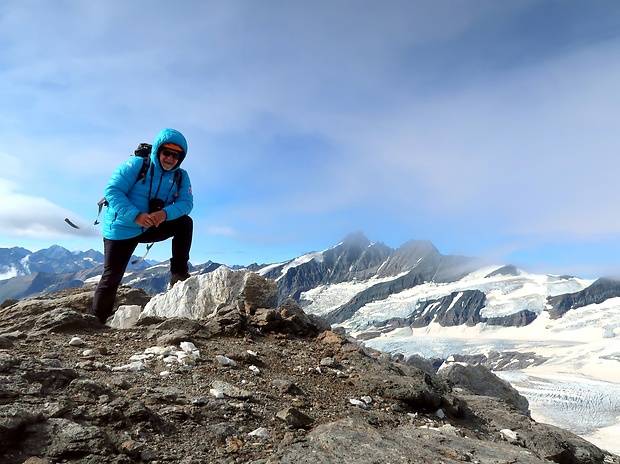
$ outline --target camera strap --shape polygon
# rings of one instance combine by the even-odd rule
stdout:
[[[155,243],[153,242],[146,246],[146,250],[145,254],[141,257],[135,260],[131,261],[131,264],[134,265],[144,260]],[[154,171],[152,164],[151,167],[151,177],[149,185],[149,192],[148,196],[149,204],[152,199],[151,196],[153,183]],[[154,198],[157,198],[163,179],[163,173],[159,181],[156,192],[155,193]],[[167,194],[166,199],[162,202],[165,204],[171,192],[175,182],[173,181]],[[175,177],[176,180],[176,174]]]
[[[154,172],[151,168],[151,177],[149,187],[149,192],[148,197],[149,203],[153,198],[157,198],[163,181],[164,174],[161,175],[156,191],[153,197],[151,197],[153,182]],[[172,183],[171,181],[169,190],[164,201],[164,205],[167,202],[174,185],[177,181],[177,176],[175,171]]]

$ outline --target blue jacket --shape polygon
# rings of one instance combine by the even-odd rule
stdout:
[[[180,132],[169,128],[161,130],[154,140],[150,157],[150,166],[145,178],[136,183],[143,161],[141,157],[134,156],[115,170],[105,190],[105,196],[109,204],[106,211],[103,227],[103,237],[112,240],[119,240],[132,238],[142,234],[146,229],[134,222],[139,213],[149,211],[149,201],[155,197],[165,201],[163,210],[167,213],[167,221],[176,219],[190,213],[193,207],[193,198],[189,176],[185,170],[179,168],[187,153],[187,143],[185,138]],[[158,154],[158,148],[165,143],[173,143],[181,147],[184,153],[175,167],[169,171],[164,171],[159,161]],[[181,173],[181,187],[174,183],[175,173],[179,169]]]

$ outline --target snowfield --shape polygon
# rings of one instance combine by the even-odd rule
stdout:
[[[527,309],[539,315],[545,308],[547,297],[580,291],[590,285],[593,281],[574,277],[568,278],[546,275],[535,275],[522,272],[518,275],[498,275],[486,277],[502,266],[488,266],[472,273],[457,282],[447,283],[428,282],[389,296],[387,299],[370,303],[359,309],[353,317],[346,321],[343,325],[348,331],[355,332],[367,330],[374,323],[393,317],[405,317],[412,313],[420,301],[435,300],[455,293],[476,289],[487,294],[487,304],[480,315],[484,317],[495,317],[506,316]],[[301,299],[309,303],[304,309],[308,312],[320,315],[324,315],[344,304],[359,292],[379,283],[396,279],[401,276],[395,276],[390,278],[372,279],[360,282],[344,283],[317,288],[301,294]]]
[[[509,327],[478,325],[473,327],[459,326],[446,328],[434,323],[422,328],[401,328],[366,342],[366,346],[390,353],[417,354],[427,358],[439,357],[445,359],[454,354],[487,354],[492,351],[515,351],[549,358],[544,364],[516,371],[495,372],[509,382],[529,400],[533,418],[573,431],[600,447],[620,455],[620,362],[620,298],[611,298],[602,303],[570,310],[559,319],[552,320],[545,310],[547,297],[581,291],[594,281],[570,277],[536,275],[520,272],[516,275],[491,275],[499,266],[481,269],[456,282],[444,284],[429,282],[365,305],[341,326],[354,335],[371,330],[373,324],[393,317],[408,317],[422,301],[438,299],[454,292],[477,289],[487,294],[487,303],[481,312],[482,317],[506,316],[527,309],[539,315],[532,323],[524,327]],[[371,280],[321,287],[302,294],[302,299],[309,303],[304,309],[308,312],[324,315],[348,301],[359,292],[379,282]]]
[[[529,400],[533,418],[538,421],[553,424],[572,431],[608,451],[620,454],[620,444],[617,438],[620,433],[620,341],[617,336],[620,317],[620,301],[613,308],[608,300],[606,309],[587,307],[581,308],[590,315],[592,325],[576,324],[572,319],[551,321],[542,316],[529,326],[518,328],[494,328],[487,330],[483,327],[469,327],[443,328],[436,325],[422,329],[402,329],[366,342],[367,346],[387,352],[407,355],[418,354],[428,358],[437,357],[446,358],[452,354],[487,354],[491,351],[508,351],[529,352],[550,358],[544,364],[517,371],[497,371],[497,375],[509,382]],[[594,321],[594,314],[598,314],[598,319]]]
[[[523,395],[528,399],[533,418],[538,421],[548,423],[568,429],[600,446],[616,453],[620,453],[620,445],[616,443],[597,443],[597,436],[620,430],[620,384],[602,381],[576,376],[553,374],[545,374],[529,375],[524,372],[502,371],[495,373],[501,378],[509,382]]]

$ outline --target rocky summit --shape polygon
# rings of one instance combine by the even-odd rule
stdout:
[[[363,343],[331,327],[324,319],[306,314],[293,299],[276,305],[274,281],[253,274],[249,279],[230,274],[236,285],[219,301],[203,286],[216,284],[191,278],[167,294],[153,297],[140,290],[122,286],[116,299],[121,308],[148,308],[128,324],[101,325],[89,312],[94,288],[84,287],[18,301],[5,302],[0,312],[0,462],[5,464],[84,463],[422,463],[620,463],[618,459],[568,431],[534,421],[529,415],[527,400],[483,366],[447,361],[437,371],[429,360],[386,354],[365,348]],[[178,312],[172,317],[160,308],[174,306],[173,291],[179,293]],[[183,289],[194,292],[193,298],[181,294]]]

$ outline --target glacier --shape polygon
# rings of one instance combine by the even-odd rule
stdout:
[[[461,280],[449,283],[427,282],[391,295],[385,299],[368,303],[340,325],[354,336],[373,329],[375,324],[390,318],[405,317],[412,313],[420,302],[440,298],[455,292],[476,289],[486,293],[486,304],[481,313],[485,317],[507,316],[526,309],[538,315],[533,322],[523,327],[507,327],[486,325],[442,327],[437,322],[421,328],[403,327],[365,341],[366,346],[389,353],[447,359],[452,354],[469,355],[511,351],[546,357],[547,361],[524,369],[495,371],[498,376],[508,381],[529,400],[533,419],[571,430],[600,447],[620,455],[620,383],[620,298],[611,298],[599,304],[593,304],[568,311],[561,318],[551,319],[546,301],[548,297],[581,291],[594,282],[576,277],[531,274],[521,271],[516,275],[492,275],[501,266],[488,266],[471,273]],[[301,294],[307,312],[324,316],[342,305],[359,292],[389,278],[375,279],[322,286]]]

